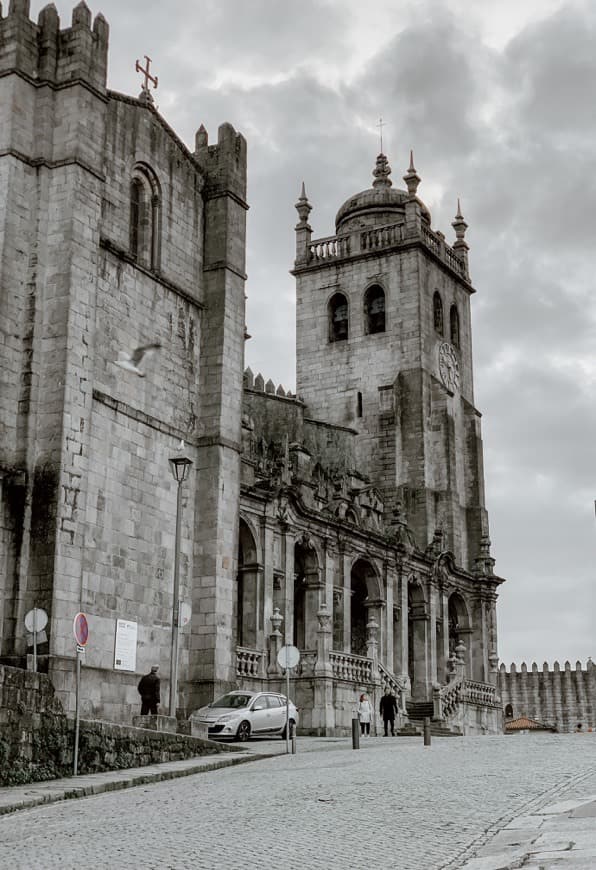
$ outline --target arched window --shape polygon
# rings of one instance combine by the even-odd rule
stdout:
[[[450,311],[450,334],[451,342],[456,348],[460,348],[460,334],[459,315],[458,310],[455,304],[452,304]]]
[[[505,708],[505,716],[508,720],[513,718],[513,708],[511,704],[507,704]]]
[[[438,291],[435,291],[433,298],[433,314],[434,328],[442,337],[444,333],[443,320],[443,306],[441,297]]]
[[[137,165],[134,169],[130,187],[130,238],[129,243],[130,253],[134,260],[145,267],[155,270],[159,269],[161,224],[161,197],[158,183],[155,176],[149,168],[143,165]]]
[[[348,303],[346,297],[340,293],[336,293],[331,299],[328,306],[329,322],[329,341],[332,342],[347,340],[348,336]]]
[[[364,299],[365,327],[366,333],[373,334],[385,332],[385,294],[382,288],[378,285],[373,285],[367,289]]]

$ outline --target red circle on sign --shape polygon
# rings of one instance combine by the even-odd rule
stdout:
[[[77,643],[83,646],[87,644],[89,632],[87,619],[85,613],[80,612],[74,617],[73,628],[74,636]]]

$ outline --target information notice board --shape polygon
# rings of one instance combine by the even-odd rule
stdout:
[[[114,660],[114,669],[119,670],[136,671],[137,632],[137,623],[127,620],[121,619],[117,619],[116,626],[115,651]]]

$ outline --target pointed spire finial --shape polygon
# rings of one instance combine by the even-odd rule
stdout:
[[[372,173],[374,177],[373,186],[375,188],[384,187],[389,188],[393,185],[390,177],[391,169],[386,156],[382,153],[377,156],[375,168],[374,168]]]
[[[468,225],[463,217],[461,210],[460,200],[458,197],[457,204],[457,213],[452,224],[453,227],[456,233],[457,242],[464,242],[465,235]]]
[[[409,195],[412,197],[416,197],[417,190],[421,180],[417,173],[414,165],[413,150],[410,150],[410,162],[409,167],[406,173],[403,177],[403,179],[406,183]]]
[[[301,192],[298,201],[295,205],[295,207],[298,212],[301,224],[303,225],[307,224],[309,215],[312,210],[312,207],[309,202],[306,193],[305,184],[303,180],[301,187]]]

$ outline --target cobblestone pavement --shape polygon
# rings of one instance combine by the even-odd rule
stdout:
[[[258,868],[361,870],[375,864],[406,870],[434,870],[463,867],[472,843],[478,843],[538,802],[551,803],[596,769],[596,740],[590,735],[519,735],[504,737],[433,739],[433,746],[425,749],[418,738],[364,738],[360,752],[352,752],[349,741],[322,741],[298,743],[300,752],[167,782],[50,805],[0,817],[0,867],[31,870],[74,870],[84,866],[96,868],[192,868],[202,870]],[[266,745],[253,744],[258,751],[265,751]]]

